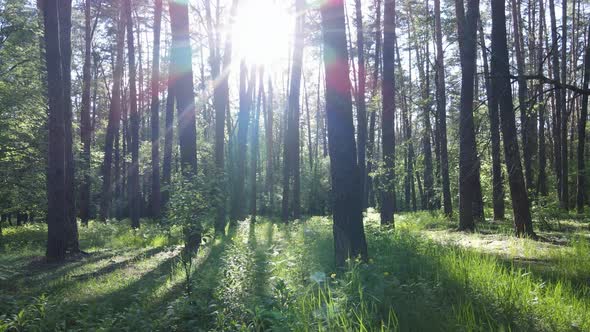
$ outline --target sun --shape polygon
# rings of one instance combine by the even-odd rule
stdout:
[[[285,1],[277,0],[247,0],[240,2],[236,19],[233,30],[233,43],[237,62],[244,58],[248,64],[255,65],[263,65],[270,68],[288,58],[289,45],[292,41],[292,28],[294,23],[294,19],[293,15],[289,13],[289,8],[285,7]]]

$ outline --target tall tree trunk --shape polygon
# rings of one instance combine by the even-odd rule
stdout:
[[[578,124],[578,135],[577,158],[577,200],[576,198],[577,212],[581,214],[584,212],[585,184],[585,151],[586,129],[586,125],[588,114],[588,94],[583,94],[582,99],[580,118]],[[584,66],[583,89],[587,90],[590,82],[590,24],[588,30],[584,60]]]
[[[492,81],[493,94],[497,96],[500,110],[501,126],[504,142],[504,150],[512,201],[514,225],[517,236],[535,236],[532,225],[529,202],[525,185],[519,151],[512,98],[511,84],[509,77],[509,64],[507,44],[506,18],[505,13],[505,2],[501,0],[492,0],[492,47],[491,70],[495,75]]]
[[[192,53],[190,43],[188,3],[184,2],[169,1],[170,17],[172,37],[172,46],[173,50],[171,60],[171,74],[174,79],[173,87],[175,97],[177,102],[178,122],[178,133],[180,149],[181,168],[185,176],[195,175],[197,171],[197,144],[196,121],[192,64]]]
[[[259,71],[259,87],[255,113],[253,117],[253,121],[250,148],[251,150],[250,155],[251,159],[250,168],[250,183],[251,187],[250,194],[250,213],[252,222],[256,222],[257,212],[257,180],[256,182],[258,165],[259,119],[264,98],[264,72],[262,66]]]
[[[384,0],[384,14],[383,63],[382,94],[382,114],[381,118],[382,144],[382,150],[385,172],[380,184],[382,186],[381,193],[381,205],[380,218],[381,224],[394,224],[395,194],[395,175],[394,171],[395,147],[395,88],[395,77],[394,46],[396,37],[395,32],[395,0]]]
[[[273,100],[273,86],[271,80],[269,76],[268,82],[269,96],[267,107],[265,107],[266,113],[266,126],[265,130],[266,142],[266,190],[269,197],[269,211],[271,215],[274,210],[274,166],[273,160],[274,160],[273,137],[273,125],[274,117],[273,113],[274,109]]]
[[[109,216],[112,198],[112,169],[113,145],[115,138],[119,135],[119,131],[121,119],[121,82],[123,74],[124,59],[125,23],[125,12],[123,8],[123,4],[119,4],[119,17],[117,25],[116,58],[113,73],[113,83],[109,114],[105,142],[105,148],[103,164],[103,180],[101,204],[99,218],[105,222]],[[125,149],[125,142],[123,142],[123,149]]]
[[[561,173],[562,171],[561,180],[561,197],[560,206],[562,209],[569,210],[569,199],[568,172],[569,174],[568,165],[568,155],[567,126],[568,119],[567,100],[567,95],[566,90],[562,88],[560,97],[561,99],[561,125],[560,129],[561,133]],[[561,39],[562,43],[561,54],[561,68],[560,72],[561,76],[560,82],[563,84],[567,83],[567,71],[566,67],[567,51],[567,0],[562,0],[562,30]]]
[[[246,155],[248,131],[250,116],[251,93],[247,93],[251,87],[248,85],[247,74],[248,76],[245,60],[242,60],[240,66],[240,88],[238,120],[236,168],[236,174],[234,178],[234,194],[232,198],[232,202],[231,221],[234,222],[244,217],[244,206],[243,202],[246,171]],[[255,72],[251,72],[250,76],[255,76]]]
[[[565,107],[562,102],[561,94],[566,92],[559,85],[555,86],[556,91],[554,94],[555,98],[554,99],[553,130],[554,152],[554,163],[557,180],[557,191],[560,202],[562,205],[562,182],[563,180],[561,168],[561,147],[562,145],[560,132],[561,130],[561,114]],[[552,49],[551,51],[552,59],[553,79],[559,82],[561,80],[558,49],[559,50],[554,0],[549,0],[549,4],[551,25]]]
[[[449,217],[452,215],[452,206],[450,190],[450,186],[447,144],[446,113],[446,96],[444,58],[444,53],[442,41],[441,13],[440,6],[440,0],[434,0],[435,25],[436,45],[436,89],[437,111],[438,118],[437,125],[438,142],[440,151],[440,169],[442,180],[443,203],[445,215]]]
[[[82,183],[80,187],[80,217],[83,224],[87,225],[90,215],[90,191],[91,177],[90,173],[91,149],[91,134],[92,130],[91,125],[90,112],[91,102],[90,98],[91,88],[91,45],[92,41],[91,28],[91,4],[90,0],[86,0],[84,4],[85,44],[85,48],[83,70],[83,80],[82,101],[80,119],[80,135],[83,148],[81,165],[82,177]]]
[[[283,184],[282,220],[286,223],[290,216],[289,210],[290,204],[292,208],[292,216],[295,220],[300,218],[300,147],[299,143],[300,133],[299,129],[300,109],[300,93],[302,66],[304,42],[304,19],[305,1],[301,0],[295,0],[295,7],[296,15],[295,35],[293,51],[293,60],[291,64],[291,72],[288,102],[285,153],[288,157],[285,161],[290,163],[285,166]],[[289,201],[289,193],[284,193],[289,191],[291,176],[293,180],[293,195],[292,202]]]
[[[431,112],[431,105],[429,99],[430,83],[429,70],[424,70],[424,65],[429,66],[429,62],[424,60],[430,57],[428,42],[425,46],[425,53],[421,56],[419,51],[420,49],[417,39],[415,45],[419,77],[420,81],[422,114],[423,133],[421,138],[424,158],[424,171],[423,175],[424,188],[422,191],[419,178],[417,177],[421,194],[420,195],[423,209],[434,210],[434,188],[432,156],[432,150],[430,138],[431,132],[431,124],[430,120]]]
[[[366,99],[366,69],[364,49],[364,34],[362,18],[362,13],[361,0],[355,0],[355,10],[356,16],[355,20],[356,24],[357,40],[357,45],[358,59],[357,57],[358,82],[357,95],[355,99],[357,110],[357,123],[358,131],[357,140],[358,138],[357,147],[358,162],[361,175],[361,186],[363,194],[363,210],[367,207],[366,196],[366,181],[367,177],[366,170],[366,152],[367,130]]]
[[[511,7],[514,38],[514,43],[517,66],[518,80],[518,97],[520,113],[521,131],[522,139],[525,183],[528,190],[534,189],[532,161],[534,150],[533,137],[531,137],[532,131],[531,129],[534,124],[533,119],[529,116],[528,89],[527,81],[524,77],[525,69],[525,59],[523,47],[523,40],[521,22],[520,17],[521,13],[520,8],[520,0],[511,0]]]
[[[67,243],[66,230],[69,224],[66,197],[66,156],[65,147],[66,143],[65,116],[66,110],[64,94],[64,80],[61,61],[62,57],[60,46],[60,25],[58,4],[62,1],[48,0],[43,3],[45,55],[47,73],[48,101],[49,105],[48,130],[49,130],[48,147],[47,190],[48,204],[47,217],[48,229],[46,255],[48,261],[61,261],[66,257]]]
[[[500,153],[500,141],[498,105],[498,101],[494,95],[493,92],[489,69],[487,48],[485,43],[482,24],[480,20],[479,29],[479,38],[481,46],[483,66],[484,70],[486,95],[488,100],[488,109],[490,124],[491,150],[492,166],[492,192],[493,220],[499,221],[505,219],[504,188]]]
[[[467,14],[465,10],[463,0],[455,0],[461,67],[461,88],[460,113],[459,192],[459,230],[473,231],[475,227],[474,214],[479,176],[479,161],[477,156],[473,115],[474,85],[476,58],[476,52],[477,24],[479,16],[479,0],[467,0]]]
[[[171,176],[172,166],[173,132],[175,99],[173,87],[171,82],[172,78],[168,76],[168,84],[165,116],[164,150],[162,172],[162,181],[164,189],[162,193],[162,203],[165,207],[168,202],[170,197]]]
[[[72,0],[64,0],[59,2],[58,7],[60,43],[62,77],[63,81],[64,105],[65,111],[64,115],[65,127],[65,136],[66,192],[67,216],[68,222],[65,230],[66,234],[67,248],[68,252],[79,252],[77,220],[76,215],[75,178],[75,168],[73,150],[73,133],[72,126],[73,118],[71,100],[71,27],[72,25],[71,20]]]
[[[153,35],[153,55],[152,66],[151,89],[151,131],[152,153],[152,192],[151,197],[152,217],[159,218],[161,214],[161,198],[160,175],[159,153],[160,141],[159,107],[160,63],[160,38],[162,7],[162,0],[156,0],[155,5]]]
[[[538,126],[538,147],[539,169],[537,184],[537,190],[541,196],[548,196],[546,169],[546,163],[545,132],[545,116],[546,106],[544,90],[544,84],[539,81],[538,88],[538,99],[540,103],[538,110],[539,110],[538,117],[539,117]],[[543,75],[544,58],[545,56],[544,52],[545,30],[545,13],[544,0],[539,0],[539,33],[537,59],[537,67],[536,69],[539,75]]]
[[[345,31],[344,8],[343,0],[327,1],[321,5],[321,18],[324,46],[324,58],[326,82],[326,109],[329,137],[330,162],[333,203],[333,229],[336,266],[344,267],[346,258],[361,256],[363,260],[367,258],[367,247],[362,219],[362,207],[360,185],[360,175],[356,159],[356,146],[355,142],[352,110],[351,89],[349,76],[347,47]]]
[[[237,8],[237,0],[233,0],[230,15],[230,27],[226,35],[225,47],[223,57],[223,75],[219,66],[219,47],[217,43],[218,38],[213,37],[209,1],[206,2],[208,25],[208,30],[211,30],[209,35],[210,53],[209,60],[211,68],[212,76],[217,84],[214,84],[213,100],[215,112],[215,163],[217,170],[217,175],[220,180],[220,197],[216,213],[215,230],[218,234],[225,230],[226,221],[226,205],[227,201],[226,194],[225,157],[225,132],[226,110],[229,106],[229,88],[228,79],[230,70],[232,47],[232,39],[231,28],[233,25]]]
[[[128,173],[128,205],[132,228],[139,228],[140,224],[140,211],[141,207],[140,200],[139,165],[139,126],[140,118],[138,108],[136,78],[135,48],[134,41],[131,0],[125,0],[124,4],[125,6],[127,21],[127,34],[128,60],[129,68],[128,75],[129,83],[130,105],[129,117],[130,119],[130,138],[131,162]]]
[[[373,170],[373,164],[376,159],[375,150],[375,137],[376,115],[376,109],[369,113],[370,115],[367,150],[368,154],[368,158],[366,174],[366,187],[363,198],[364,202],[363,206],[366,207],[375,205],[374,198],[374,180],[370,175]],[[381,58],[381,40],[382,36],[381,25],[381,0],[375,0],[375,41],[374,66],[372,76],[372,85],[371,98],[373,101],[379,92],[379,78]]]

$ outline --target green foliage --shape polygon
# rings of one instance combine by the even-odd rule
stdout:
[[[587,238],[586,222],[561,220],[564,232],[558,233],[568,241],[560,245],[511,237],[509,222],[484,229],[484,233],[464,234],[451,231],[449,221],[437,214],[423,213],[396,215],[396,229],[384,229],[379,226],[377,215],[370,210],[365,221],[371,259],[365,263],[352,259],[346,269],[339,270],[333,265],[331,223],[329,218],[317,217],[287,225],[275,225],[261,217],[256,224],[241,222],[225,236],[208,242],[190,260],[189,274],[181,261],[183,238],[182,225],[164,226],[144,221],[140,230],[131,231],[127,222],[105,224],[92,222],[80,230],[82,248],[91,252],[90,256],[53,267],[35,261],[35,256],[42,255],[44,226],[10,227],[6,229],[7,251],[0,258],[0,330],[153,330],[276,331],[337,330],[370,331],[393,330],[458,331],[519,330],[552,331],[589,330],[590,320],[586,314],[590,306],[588,285],[590,245]],[[186,292],[187,274],[190,278],[191,292]],[[554,233],[541,233],[548,238]],[[159,238],[166,233],[166,242]]]
[[[1,0],[0,5],[0,174],[0,213],[31,213],[39,216],[44,214],[46,201],[45,196],[45,152],[46,130],[45,126],[46,112],[43,83],[41,74],[42,70],[39,40],[40,32],[36,10],[25,0]]]

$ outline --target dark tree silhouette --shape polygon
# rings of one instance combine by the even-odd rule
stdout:
[[[535,236],[533,229],[527,193],[525,185],[519,151],[515,121],[515,115],[513,107],[511,85],[509,75],[509,62],[507,44],[505,2],[500,0],[492,0],[492,45],[491,70],[494,75],[492,82],[493,93],[497,98],[499,105],[502,131],[504,142],[504,150],[512,201],[515,231],[518,236]]]
[[[395,0],[384,0],[384,21],[383,54],[382,100],[382,115],[381,119],[382,143],[382,149],[385,172],[380,184],[382,186],[381,193],[381,205],[380,218],[382,224],[394,224],[394,209],[395,199],[394,182],[395,176],[394,172],[395,144],[394,125],[395,117],[395,77],[394,46],[396,37],[395,34]]]
[[[329,141],[330,168],[333,200],[333,226],[335,257],[337,266],[344,266],[346,258],[360,256],[366,259],[367,255],[367,247],[362,220],[362,207],[359,169],[357,163],[352,110],[351,87],[349,76],[348,55],[345,29],[344,6],[343,0],[325,1],[321,6],[321,19],[324,47],[323,60],[324,58],[326,86],[326,107]]]

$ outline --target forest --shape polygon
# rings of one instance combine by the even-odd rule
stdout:
[[[590,164],[590,141],[587,131],[590,72],[590,0],[0,0],[0,331],[590,331]]]

